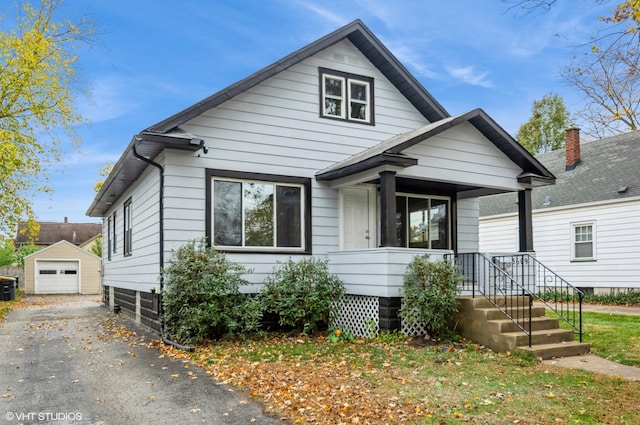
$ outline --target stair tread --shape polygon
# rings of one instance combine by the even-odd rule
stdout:
[[[535,317],[531,317],[532,321],[557,321],[558,319],[546,316],[533,316]],[[488,322],[497,323],[509,323],[514,322],[510,319],[507,318],[503,319],[493,319],[487,320]]]
[[[517,349],[539,349],[554,348],[560,346],[590,346],[590,344],[585,342],[581,342],[573,340],[562,342],[543,344],[533,344],[531,348],[528,345],[518,346]]]
[[[554,329],[537,330],[531,331],[532,335],[556,334],[565,333],[569,333],[573,334],[574,333],[570,330],[563,329],[559,328],[552,328]],[[504,332],[501,334],[506,335],[523,335],[522,331],[516,331],[512,332]]]

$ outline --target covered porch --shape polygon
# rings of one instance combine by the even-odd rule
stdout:
[[[470,112],[442,120],[394,137],[376,146],[356,154],[317,173],[317,183],[339,191],[339,249],[327,253],[330,271],[342,279],[351,298],[344,322],[356,333],[368,333],[375,323],[376,330],[395,330],[402,326],[397,315],[403,293],[403,279],[407,266],[416,255],[429,254],[434,261],[452,254],[478,252],[479,197],[498,193],[517,192],[519,216],[519,251],[533,252],[533,237],[531,203],[531,189],[536,186],[553,184],[556,178],[479,108]]]

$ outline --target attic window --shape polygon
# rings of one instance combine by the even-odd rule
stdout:
[[[339,119],[354,122],[358,122],[368,124],[373,124],[373,79],[368,77],[354,75],[321,68],[320,73],[321,98],[320,101],[320,116],[326,118]]]

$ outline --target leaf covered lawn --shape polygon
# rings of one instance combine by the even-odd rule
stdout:
[[[389,335],[375,340],[358,340],[354,343],[329,343],[325,335],[307,336],[269,334],[263,338],[214,342],[197,348],[190,353],[154,342],[163,354],[188,360],[204,368],[216,381],[226,383],[242,390],[264,405],[266,410],[285,423],[314,424],[395,424],[404,423],[427,424],[631,424],[640,423],[640,413],[637,408],[640,397],[640,383],[596,375],[581,371],[553,368],[521,355],[499,354],[473,344],[424,345],[421,340],[407,340]]]

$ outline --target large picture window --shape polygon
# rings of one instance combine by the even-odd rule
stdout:
[[[209,238],[217,248],[231,250],[235,249],[265,251],[306,251],[310,231],[308,198],[310,185],[309,179],[291,178],[282,176],[260,175],[236,172],[210,170],[209,185],[210,213]]]
[[[572,247],[572,260],[580,261],[589,260],[595,260],[595,223],[580,223],[578,224],[572,224],[572,236],[573,240]]]
[[[450,199],[415,195],[410,196],[401,195],[396,197],[396,223],[399,246],[411,248],[434,249],[450,249]]]
[[[321,92],[321,117],[333,118],[370,124],[373,124],[373,79],[366,77],[353,75],[320,68]]]

